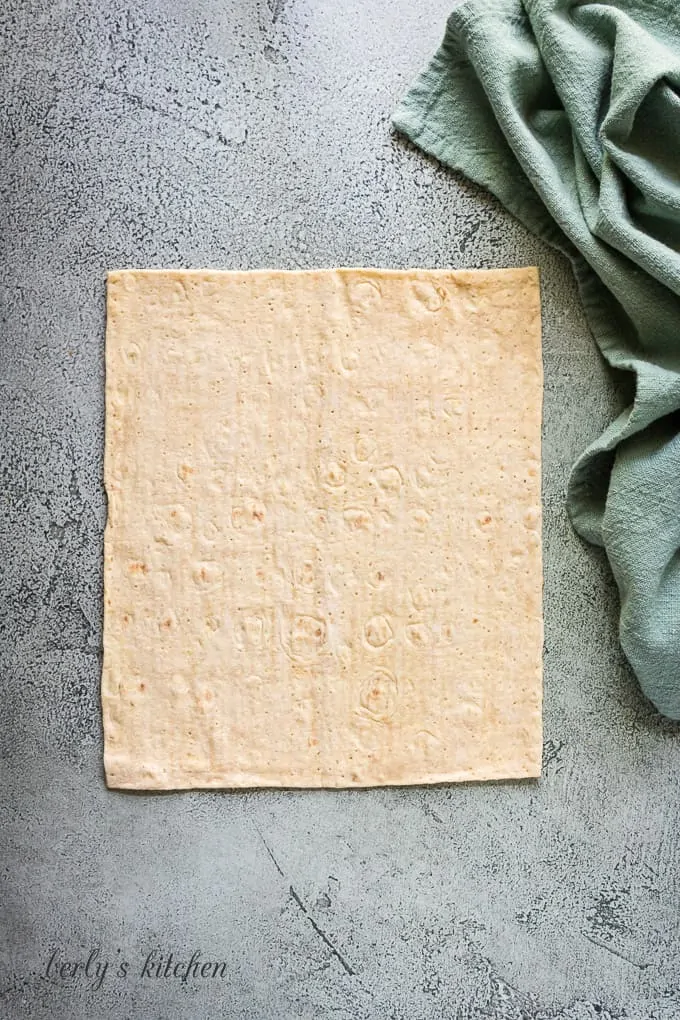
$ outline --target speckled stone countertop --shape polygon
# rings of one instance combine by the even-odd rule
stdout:
[[[564,489],[570,463],[615,412],[620,400],[588,335],[567,262],[529,235],[483,192],[433,163],[390,132],[389,113],[441,37],[450,0],[269,0],[101,0],[5,0],[0,13],[2,64],[0,455],[2,770],[0,817],[0,1017],[14,1020],[348,1018],[423,1020],[675,1020],[680,1014],[678,796],[680,729],[659,719],[641,697],[616,645],[616,592],[601,553],[580,543],[565,518]],[[492,267],[540,266],[544,321],[545,755],[541,782],[355,791],[134,795],[106,791],[103,777],[99,690],[102,626],[104,296],[106,269],[132,266],[253,268],[337,265]]]

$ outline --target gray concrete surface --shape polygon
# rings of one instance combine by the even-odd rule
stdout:
[[[388,114],[439,40],[450,0],[99,0],[4,0],[0,12],[2,48],[0,519],[1,580],[0,1017],[56,1020],[254,1018],[472,1018],[502,1020],[671,1020],[680,1016],[680,953],[678,921],[678,728],[659,719],[640,696],[616,646],[616,593],[601,554],[575,538],[564,513],[567,467],[619,403],[587,333],[567,263],[524,231],[487,196],[391,135]],[[340,265],[483,267],[534,264],[541,267],[545,333],[545,768],[541,782],[351,792],[125,795],[104,788],[98,684],[101,658],[104,279],[107,268],[124,266],[305,267]],[[218,975],[181,980],[193,952],[224,966]],[[88,975],[63,964],[91,958]]]

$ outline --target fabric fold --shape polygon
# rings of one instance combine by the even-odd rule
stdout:
[[[668,0],[651,5],[642,0],[585,3],[577,0],[468,0],[453,10],[440,48],[393,115],[394,126],[427,152],[487,188],[530,229],[570,258],[591,330],[609,365],[634,375],[635,400],[580,457],[572,471],[567,495],[570,518],[583,538],[605,547],[621,596],[620,640],[645,694],[664,715],[680,720],[680,125],[680,9]]]

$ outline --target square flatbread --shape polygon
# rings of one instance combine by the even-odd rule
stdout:
[[[139,789],[272,786],[337,787],[425,783],[539,776],[541,756],[542,577],[540,527],[540,440],[542,389],[539,290],[536,269],[485,271],[347,269],[291,272],[120,271],[108,274],[105,482],[110,506],[105,539],[105,616],[102,690],[106,776],[109,786]]]

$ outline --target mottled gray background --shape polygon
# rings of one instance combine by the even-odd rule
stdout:
[[[486,194],[436,165],[390,132],[389,113],[440,39],[450,0],[3,0],[0,13],[2,86],[0,505],[2,725],[0,1019],[211,1018],[486,1018],[492,1020],[671,1020],[680,1016],[678,920],[678,728],[659,719],[641,697],[616,645],[616,594],[602,554],[577,540],[565,517],[564,490],[569,464],[614,412],[618,402],[587,331],[566,261],[531,237]],[[150,796],[107,792],[103,781],[100,706],[102,539],[106,508],[102,484],[105,271],[116,266],[309,267],[338,265],[483,267],[539,264],[542,274],[545,376],[544,471],[545,529],[545,769],[541,782],[355,792],[190,793]],[[186,961],[193,950],[229,965],[226,978],[193,982],[139,977],[145,955],[154,949]],[[103,984],[44,976],[48,959],[84,959],[93,948],[112,962]],[[123,957],[131,964],[127,980],[111,973]]]

